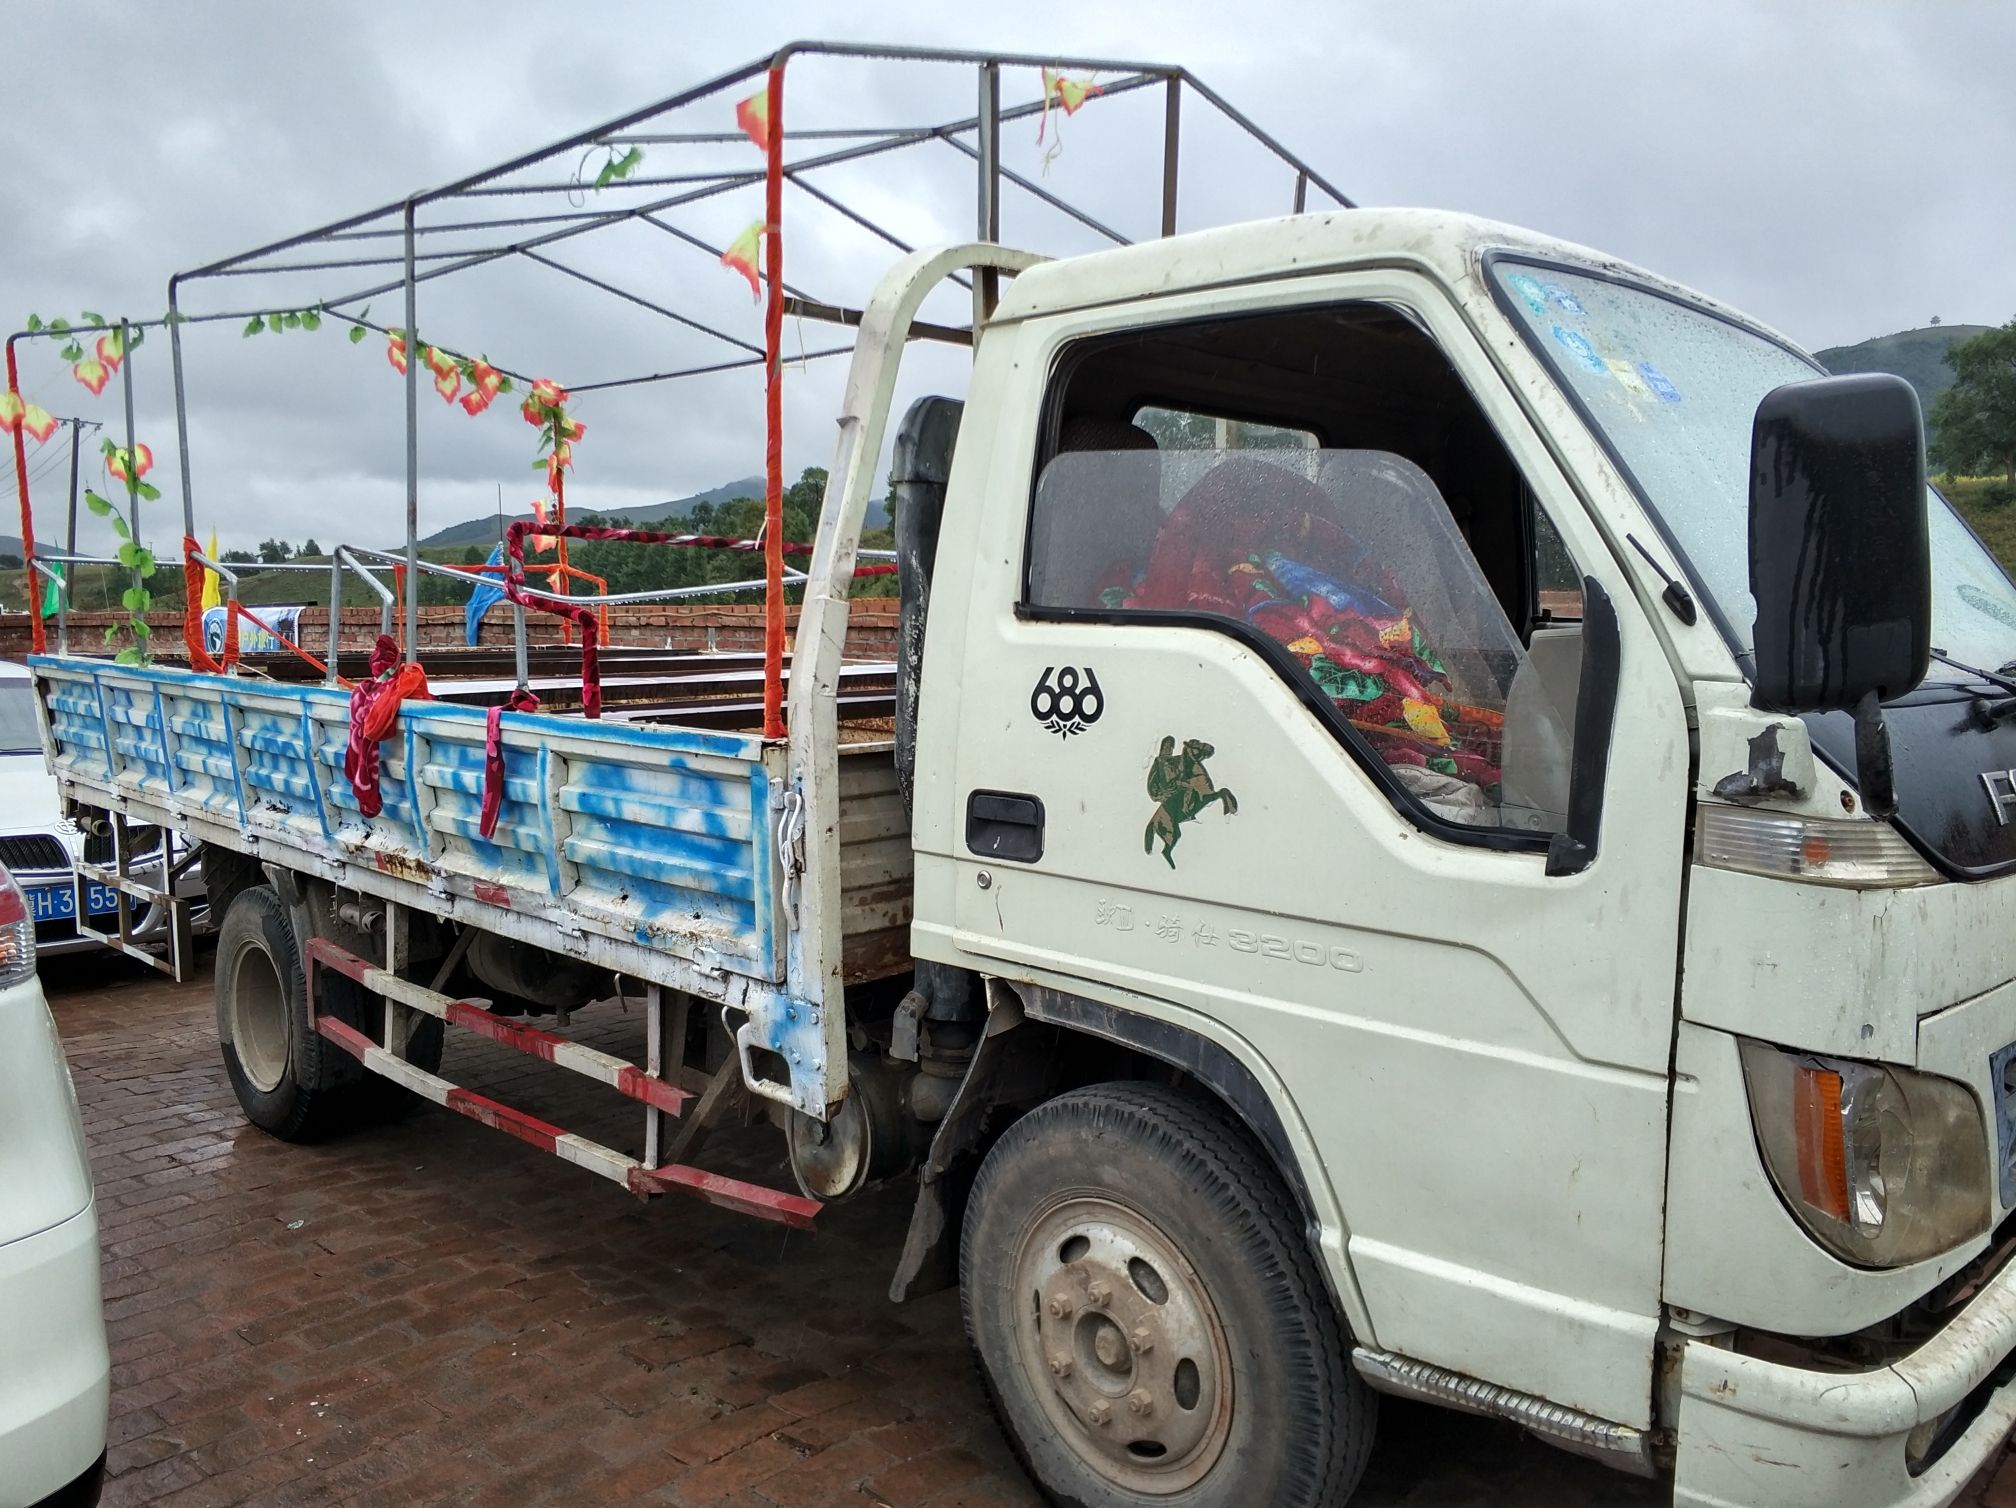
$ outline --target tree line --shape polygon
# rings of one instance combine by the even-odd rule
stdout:
[[[1985,501],[2002,507],[2016,502],[2016,317],[2005,324],[1949,348],[1944,358],[1956,375],[1953,384],[1934,401],[1929,417],[1936,432],[1930,457],[1934,465],[1952,476],[2001,476],[2001,483],[1984,494]]]

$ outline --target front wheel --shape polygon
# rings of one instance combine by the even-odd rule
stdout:
[[[1350,1365],[1348,1340],[1307,1247],[1290,1196],[1238,1126],[1220,1113],[1155,1085],[1110,1083],[1048,1101],[1012,1126],[988,1154],[970,1194],[962,1237],[961,1284],[966,1327],[998,1411],[1027,1469],[1055,1504],[1076,1508],[1337,1508],[1359,1481],[1372,1435],[1376,1400]]]

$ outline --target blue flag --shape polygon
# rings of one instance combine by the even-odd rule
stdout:
[[[475,579],[466,609],[466,641],[471,647],[478,644],[482,620],[489,609],[506,596],[499,576],[486,575]],[[492,567],[502,566],[504,559],[504,544],[500,541],[492,550],[486,564]]]

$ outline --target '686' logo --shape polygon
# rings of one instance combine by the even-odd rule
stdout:
[[[1044,728],[1066,738],[1081,732],[1099,720],[1104,711],[1104,697],[1095,673],[1089,665],[1081,669],[1068,665],[1061,667],[1046,667],[1031,694],[1030,712]]]

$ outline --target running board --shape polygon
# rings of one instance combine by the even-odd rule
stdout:
[[[1508,1419],[1557,1447],[1601,1461],[1611,1467],[1649,1478],[1658,1474],[1649,1433],[1415,1359],[1360,1347],[1353,1350],[1353,1366],[1376,1391],[1417,1398],[1461,1411]]]
[[[329,940],[309,938],[305,950],[309,1014],[317,1033],[355,1057],[367,1070],[394,1081],[431,1102],[492,1127],[626,1187],[640,1197],[673,1192],[689,1193],[723,1208],[806,1229],[823,1206],[817,1201],[676,1163],[654,1167],[423,1070],[351,1026],[319,1012],[317,984],[318,968],[335,970],[389,1003],[432,1016],[470,1029],[502,1045],[598,1081],[647,1106],[649,1115],[679,1114],[692,1093],[621,1059],[546,1031],[503,1020],[480,1005],[443,995],[381,969]]]

